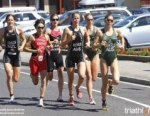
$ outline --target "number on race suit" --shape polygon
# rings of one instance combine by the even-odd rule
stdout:
[[[38,61],[43,61],[43,56],[41,55],[39,56],[38,57]]]

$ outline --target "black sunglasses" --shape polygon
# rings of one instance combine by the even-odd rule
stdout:
[[[112,22],[114,21],[111,19],[106,19],[109,23],[109,21]]]
[[[53,21],[58,21],[60,19],[50,19]]]
[[[87,19],[87,21],[93,21],[93,19]]]
[[[36,27],[39,29],[44,29],[44,27]]]

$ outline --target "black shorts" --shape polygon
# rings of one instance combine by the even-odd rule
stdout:
[[[85,62],[85,58],[83,56],[79,57],[69,57],[67,56],[65,61],[66,65],[66,67],[69,67],[67,68],[71,67],[75,67],[75,63],[77,63],[77,64],[81,62]]]
[[[4,52],[3,59],[3,63],[9,63],[14,67],[20,67],[21,65],[21,58],[20,53],[16,55],[9,55],[5,53]]]
[[[59,54],[54,52],[49,53],[51,54],[46,54],[47,64],[47,71],[49,72],[53,72],[54,68],[54,62],[56,66],[56,69],[60,68],[58,67],[63,67],[64,66],[63,61],[62,53],[60,52]]]

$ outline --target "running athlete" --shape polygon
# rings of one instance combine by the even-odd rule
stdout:
[[[102,79],[102,86],[101,90],[102,96],[102,109],[104,110],[108,110],[106,100],[107,85],[108,83],[108,93],[111,94],[112,94],[113,90],[113,85],[118,85],[119,83],[120,77],[118,65],[117,54],[116,48],[117,49],[123,50],[124,48],[124,38],[120,31],[112,27],[113,23],[113,15],[111,14],[107,14],[104,19],[105,25],[104,29],[102,29],[103,34],[104,32],[102,39],[101,39],[99,44],[98,41],[99,41],[98,39],[94,41],[93,49],[94,48],[101,47],[100,64]],[[108,80],[108,68],[109,66],[112,74],[112,80]],[[121,45],[117,46],[117,39],[119,38],[121,42]]]
[[[63,59],[60,47],[61,39],[62,31],[58,28],[58,24],[59,18],[57,14],[52,14],[50,18],[51,22],[51,28],[47,28],[45,32],[45,33],[50,36],[49,37],[53,47],[52,47],[47,51],[49,52],[46,52],[47,63],[48,79],[48,80],[52,80],[53,78],[54,62],[56,65],[58,76],[58,83],[59,95],[57,99],[58,102],[63,102],[62,94],[63,88],[63,81],[64,83],[63,76],[63,69],[64,71]]]
[[[70,105],[74,105],[74,98],[73,94],[74,86],[74,77],[75,63],[77,64],[78,74],[79,77],[78,82],[75,88],[77,93],[77,97],[80,98],[82,98],[82,93],[80,87],[84,80],[86,68],[84,55],[83,51],[84,47],[89,48],[90,42],[89,43],[89,38],[86,29],[84,27],[80,27],[79,25],[80,19],[80,14],[77,12],[76,12],[72,14],[72,22],[71,26],[67,27],[64,31],[61,45],[63,46],[68,45],[68,53],[66,57],[66,64],[68,76],[68,84],[70,99]],[[84,40],[85,42],[85,47],[84,44]]]
[[[50,41],[48,36],[44,34],[43,35],[43,30],[45,25],[45,21],[42,19],[37,19],[35,22],[34,26],[35,26],[37,32],[34,34],[30,36],[29,37],[25,46],[25,50],[32,53],[29,63],[31,72],[30,76],[31,76],[33,84],[36,85],[38,84],[38,76],[40,72],[41,80],[40,97],[39,101],[38,106],[42,107],[44,106],[43,101],[44,96],[45,94],[47,82],[46,75],[47,77],[47,64],[45,54],[45,48],[47,48],[47,45],[50,44]]]
[[[87,78],[86,81],[87,90],[89,95],[90,104],[93,105],[97,104],[96,103],[94,100],[93,96],[92,95],[92,91],[93,87],[92,84],[92,80],[95,81],[96,81],[98,73],[99,67],[98,69],[99,65],[99,55],[100,51],[99,49],[95,50],[94,50],[91,48],[85,50],[86,71]],[[87,31],[90,37],[90,41],[91,45],[92,48],[92,44],[95,38],[97,38],[101,37],[102,33],[101,33],[100,29],[99,29],[93,25],[93,18],[92,14],[88,13],[85,15],[86,27]]]
[[[9,103],[13,103],[14,101],[14,95],[13,86],[13,82],[18,82],[20,74],[21,58],[20,52],[23,51],[24,46],[26,42],[26,39],[24,34],[22,28],[18,27],[15,26],[15,18],[12,14],[8,14],[6,17],[7,26],[1,29],[0,30],[0,41],[4,40],[5,50],[3,57],[3,62],[7,77],[7,86],[9,91],[10,97]],[[22,43],[21,43],[20,42],[20,38],[22,39]],[[1,48],[0,52],[2,50],[2,46]],[[21,45],[20,47],[20,43]],[[1,43],[2,45],[2,42]]]

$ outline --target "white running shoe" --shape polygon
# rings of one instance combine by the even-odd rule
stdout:
[[[8,103],[13,103],[14,101],[14,96],[11,96],[9,100],[8,99]]]
[[[44,107],[43,100],[44,99],[39,99],[38,107],[39,106],[40,107]]]
[[[96,105],[96,101],[95,103],[94,98],[90,98],[90,105]]]

